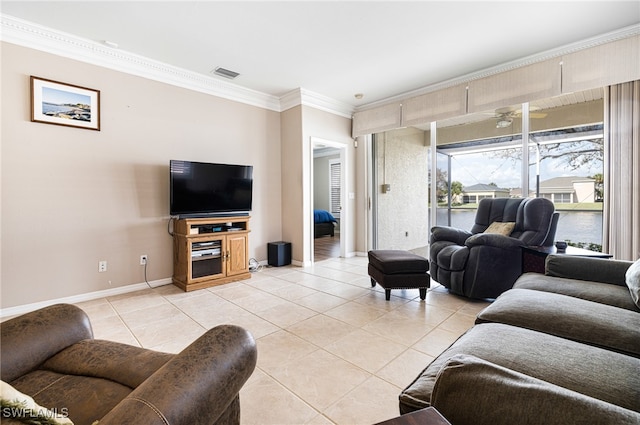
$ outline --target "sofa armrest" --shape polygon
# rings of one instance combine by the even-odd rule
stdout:
[[[613,423],[621,425],[639,424],[640,413],[549,383],[472,356],[461,354],[452,357],[443,367],[438,374],[432,394],[430,404],[455,425],[488,425],[517,423],[524,425],[542,424],[551,425],[563,425],[569,423]]]
[[[68,304],[56,304],[14,318],[0,323],[0,339],[2,343],[0,349],[0,376],[3,381],[9,382],[37,368],[49,358],[66,348],[82,340],[93,338],[93,333],[89,319],[85,312],[76,306]]]
[[[545,274],[549,276],[613,284],[621,286],[626,286],[625,279],[625,273],[632,263],[631,261],[598,258],[561,255],[548,255],[545,261]]]
[[[138,387],[176,355],[169,354],[117,342],[94,339],[77,342],[47,360],[40,368],[65,375],[88,376],[105,379],[119,383],[133,389]]]
[[[149,425],[161,424],[186,425],[214,424],[235,401],[241,388],[253,372],[257,358],[256,344],[250,333],[242,328],[232,325],[222,325],[208,331],[168,362],[124,399],[111,411],[100,420],[100,425],[142,424]]]

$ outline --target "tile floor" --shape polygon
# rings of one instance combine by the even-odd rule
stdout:
[[[428,363],[473,324],[475,315],[488,304],[451,295],[436,283],[422,302],[416,290],[394,290],[390,301],[385,301],[384,292],[379,286],[371,289],[366,256],[346,259],[330,259],[306,268],[296,267],[264,268],[247,280],[187,293],[171,285],[77,304],[91,317],[96,338],[113,340],[167,352],[178,352],[208,329],[223,323],[237,324],[249,330],[257,340],[258,362],[256,370],[241,391],[241,420],[243,424],[279,425],[296,424],[371,424],[398,416],[398,395]]]

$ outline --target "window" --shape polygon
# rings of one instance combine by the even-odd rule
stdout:
[[[374,187],[378,196],[374,197],[376,249],[414,249],[425,245],[430,225],[449,225],[468,230],[473,225],[477,203],[485,197],[543,197],[551,200],[560,214],[556,235],[556,240],[565,240],[576,246],[597,250],[602,241],[603,169],[603,124],[604,110],[602,89],[596,89],[504,108],[436,121],[436,159],[434,164],[429,160],[432,122],[377,134],[374,138]],[[423,190],[422,181],[429,181],[429,187]],[[435,205],[431,205],[430,193],[434,193]],[[422,238],[414,240],[410,236],[418,234]],[[388,186],[393,189],[389,192],[380,189]],[[528,116],[529,120],[524,122],[522,116]],[[433,175],[435,187],[430,186]],[[529,140],[523,142],[525,133]],[[437,209],[432,217],[432,208]]]
[[[339,160],[329,160],[329,176],[330,180],[329,185],[330,192],[329,196],[330,200],[330,212],[334,215],[339,216],[341,209],[341,164]]]

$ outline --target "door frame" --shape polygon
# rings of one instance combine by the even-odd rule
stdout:
[[[309,140],[309,168],[310,172],[309,191],[310,195],[309,200],[309,215],[310,213],[309,225],[306,230],[308,236],[309,243],[307,247],[310,253],[309,257],[312,264],[314,263],[314,224],[313,220],[314,192],[314,182],[315,178],[314,171],[314,163],[313,150],[316,145],[321,145],[333,148],[338,150],[340,155],[341,169],[340,187],[341,191],[341,197],[340,240],[340,257],[344,258],[347,256],[346,249],[350,231],[349,227],[350,223],[350,214],[347,183],[347,177],[351,171],[348,158],[349,154],[348,146],[344,143],[334,141],[311,136]]]

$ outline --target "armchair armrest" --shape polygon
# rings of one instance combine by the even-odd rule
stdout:
[[[467,247],[472,248],[476,246],[487,246],[509,250],[520,249],[525,243],[518,239],[498,234],[488,233],[479,233],[468,238],[465,244]]]
[[[549,276],[605,283],[613,284],[621,286],[626,286],[625,279],[625,273],[632,263],[631,261],[586,257],[559,255],[548,255],[545,261],[545,274]]]
[[[467,239],[473,235],[471,232],[464,230],[446,226],[434,226],[431,230],[430,243],[432,244],[437,241],[449,241],[454,243],[458,245],[463,245]]]
[[[85,312],[76,306],[68,304],[56,304],[17,317],[0,323],[1,336],[0,359],[0,376],[3,381],[9,382],[37,368],[49,358],[66,348],[80,341],[93,338],[93,333],[89,319]]]
[[[163,425],[168,423],[174,425],[194,425],[215,423],[236,400],[240,390],[255,368],[257,357],[255,341],[248,331],[233,325],[222,325],[208,331],[159,369],[99,421],[101,425],[115,425],[130,424]]]

